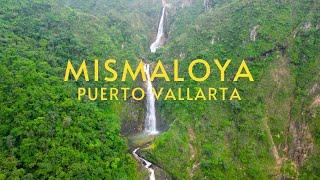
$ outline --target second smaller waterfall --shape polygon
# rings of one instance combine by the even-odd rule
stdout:
[[[158,48],[162,46],[164,33],[164,19],[166,7],[164,6],[162,10],[162,14],[159,25],[156,39],[151,45],[150,47],[150,51],[153,53],[155,53]]]
[[[146,84],[146,107],[147,111],[145,121],[145,132],[149,134],[157,134],[158,132],[156,128],[156,117],[155,102],[155,98],[152,88],[153,90],[152,82],[151,84],[150,77],[150,66],[149,64],[145,64],[144,67],[147,79]]]

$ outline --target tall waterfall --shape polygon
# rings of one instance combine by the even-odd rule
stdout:
[[[147,99],[146,100],[146,104],[147,112],[145,120],[145,132],[149,134],[157,134],[158,132],[156,128],[156,122],[155,103],[155,97],[152,90],[153,88],[152,84],[150,80],[150,65],[145,63],[144,68],[147,77],[146,86],[147,86],[146,90],[146,95]],[[156,40],[152,43],[150,47],[150,52],[155,53],[158,48],[162,46],[164,33],[164,18],[166,9],[166,5],[163,1],[163,6],[162,13],[158,29]]]
[[[144,64],[144,70],[146,74],[147,79],[146,84],[146,108],[147,110],[145,120],[145,127],[144,132],[148,135],[155,135],[159,133],[156,128],[156,119],[155,100],[155,96],[153,92],[153,88],[152,83],[150,79],[150,65],[148,64]],[[164,19],[166,8],[167,5],[165,0],[162,0],[163,8],[156,39],[150,46],[150,52],[155,53],[157,49],[163,45],[164,31]],[[155,180],[155,172],[152,166],[152,163],[141,157],[137,154],[138,149],[140,148],[136,148],[132,153],[133,153],[134,157],[140,161],[149,172],[149,179],[151,180]]]
[[[155,41],[151,44],[150,49],[151,52],[154,53],[155,53],[158,48],[161,47],[163,39],[164,33],[164,18],[165,14],[166,6],[163,6],[162,13],[162,14],[158,28],[157,36]]]
[[[144,67],[147,79],[146,84],[146,106],[147,112],[145,120],[145,132],[149,134],[157,134],[158,132],[156,129],[156,122],[155,103],[155,98],[154,94],[152,90],[153,88],[152,84],[150,80],[150,66],[149,64],[145,64]]]

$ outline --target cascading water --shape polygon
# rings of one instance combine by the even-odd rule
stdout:
[[[144,65],[144,70],[146,74],[147,79],[146,84],[146,107],[147,111],[145,121],[145,128],[144,132],[148,135],[155,135],[159,133],[156,128],[156,119],[155,100],[155,96],[153,92],[153,88],[152,83],[150,79],[150,67],[149,63]],[[150,52],[155,53],[157,49],[163,45],[164,31],[164,19],[167,3],[163,0],[162,0],[163,6],[162,13],[158,29],[156,40],[152,43],[150,47]],[[140,148],[136,148],[132,153],[136,159],[138,159],[150,173],[149,178],[151,180],[155,180],[155,172],[153,168],[152,167],[152,163],[141,157],[137,154],[138,149]]]
[[[146,84],[146,107],[147,111],[145,121],[145,132],[148,134],[157,134],[158,132],[156,129],[156,121],[155,102],[155,98],[154,94],[152,90],[153,88],[152,84],[150,80],[150,66],[149,64],[145,64],[144,67],[147,79]]]
[[[153,135],[155,135],[159,133],[156,128],[156,123],[155,104],[155,96],[153,92],[153,87],[150,78],[150,65],[148,64],[144,64],[144,70],[146,74],[147,79],[146,80],[146,107],[147,111],[146,113],[145,124],[144,135],[148,136]],[[145,168],[149,171],[149,179],[151,180],[155,180],[155,172],[153,168],[152,167],[152,163],[141,157],[137,154],[138,149],[140,148],[136,148],[132,153],[136,159],[140,161]]]
[[[150,65],[145,63],[144,68],[147,77],[146,86],[147,86],[146,91],[147,89],[146,96],[147,97],[146,104],[147,112],[145,122],[145,132],[149,134],[157,134],[158,132],[156,129],[156,123],[155,104],[155,97],[153,92],[152,91],[153,87],[151,82],[150,79]],[[159,23],[157,35],[156,40],[152,43],[150,47],[150,52],[155,53],[158,48],[162,46],[163,42],[164,30],[164,18],[166,9],[166,5],[163,0],[163,6],[161,18]]]
[[[158,48],[161,47],[163,39],[164,33],[164,15],[165,17],[166,6],[164,6],[163,5],[162,14],[158,28],[157,36],[155,41],[151,44],[150,49],[151,52],[154,53],[155,53]]]
[[[139,149],[140,148],[136,148],[133,152],[134,157],[143,163],[144,167],[148,170],[150,174],[149,179],[151,180],[155,180],[155,173],[153,168],[151,168],[152,163],[151,163],[143,158],[139,156],[138,156],[137,152]]]

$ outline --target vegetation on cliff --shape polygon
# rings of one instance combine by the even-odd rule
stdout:
[[[278,0],[229,1],[219,0],[168,0],[169,7],[166,16],[166,45],[153,54],[149,53],[149,46],[154,37],[161,12],[161,1],[139,0],[96,0],[90,1],[60,0],[56,1],[32,0],[10,1],[0,0],[0,179],[34,179],[71,178],[90,179],[94,178],[117,179],[141,179],[142,174],[138,170],[138,164],[130,154],[127,141],[120,131],[126,135],[142,130],[144,104],[131,101],[92,101],[86,100],[78,101],[75,94],[77,88],[81,86],[91,87],[107,85],[104,81],[94,82],[77,81],[63,82],[64,71],[69,58],[77,66],[85,59],[93,62],[95,58],[103,63],[108,57],[122,61],[127,60],[134,65],[138,64],[137,59],[144,59],[150,62],[161,59],[167,69],[172,69],[173,60],[178,58],[181,65],[180,74],[187,77],[184,82],[173,82],[157,81],[153,84],[157,87],[173,88],[186,87],[194,89],[225,86],[238,89],[242,96],[242,101],[156,101],[158,115],[168,126],[167,131],[163,132],[142,154],[177,179],[220,179],[224,178],[235,179],[249,178],[262,179],[281,177],[286,178],[319,178],[320,140],[319,108],[320,104],[320,41],[319,2],[315,0],[290,1]],[[225,83],[211,77],[204,82],[191,81],[187,74],[188,64],[195,59],[203,59],[213,62],[215,58],[224,62],[228,59],[232,59],[233,66],[228,69]],[[243,58],[247,62],[255,80],[252,84],[246,81],[232,82],[232,78]],[[114,86],[136,86],[135,81],[113,83]],[[197,75],[204,71],[202,67],[194,70]],[[217,71],[211,73],[217,76]]]

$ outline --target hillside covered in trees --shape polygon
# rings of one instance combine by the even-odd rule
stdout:
[[[287,0],[167,0],[164,28],[165,34],[164,45],[152,54],[148,48],[155,38],[161,13],[162,0],[56,0],[30,0],[12,1],[0,0],[0,179],[52,179],[56,178],[105,179],[144,179],[147,173],[131,154],[130,136],[142,131],[145,111],[144,102],[126,101],[103,101],[77,100],[77,87],[102,87],[111,85],[103,81],[63,81],[67,61],[71,58],[76,68],[84,59],[91,63],[97,58],[101,63],[110,58],[123,62],[127,60],[134,66],[142,59],[154,65],[157,60],[162,60],[167,69],[172,69],[174,59],[179,59],[181,75],[187,77],[188,64],[195,59],[204,59],[212,63],[215,58],[223,62],[232,58],[232,64],[227,71],[224,82],[219,81],[217,69],[212,69],[213,77],[204,82],[196,82],[188,78],[179,83],[156,80],[153,86],[169,88],[188,87],[192,89],[215,87],[236,87],[242,95],[242,101],[168,101],[160,100],[156,102],[157,117],[161,122],[161,133],[145,148],[141,150],[141,155],[163,170],[173,179],[315,179],[320,178],[320,33],[320,3],[316,0],[291,1]],[[245,59],[255,79],[252,84],[245,81],[233,82],[234,71]],[[113,82],[113,86],[135,87],[142,83],[138,81]],[[194,73],[201,74],[203,69],[197,68]],[[116,68],[120,70],[123,64],[119,63]]]

